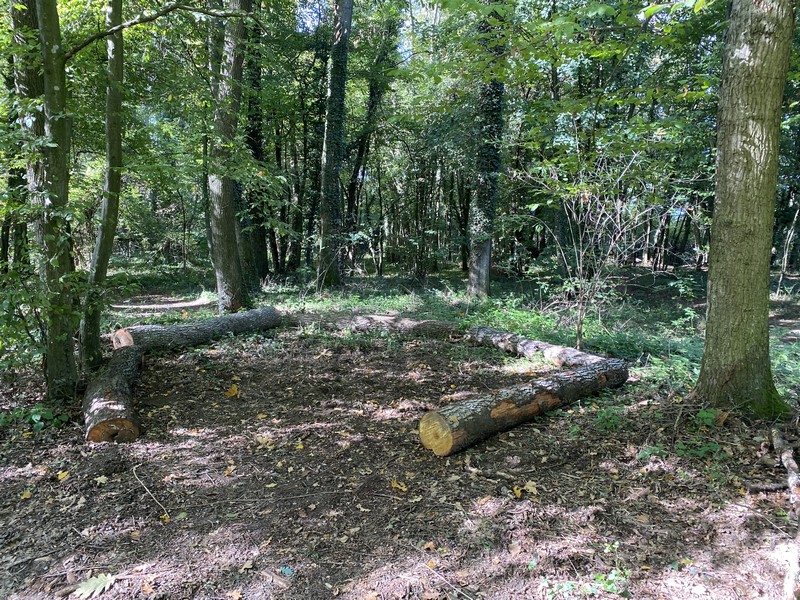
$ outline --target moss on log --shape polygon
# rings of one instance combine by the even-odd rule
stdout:
[[[475,396],[424,414],[419,426],[419,433],[422,444],[439,456],[446,456],[459,451],[491,436],[525,422],[551,409],[569,404],[606,388],[620,387],[628,379],[628,369],[625,360],[609,359],[543,378],[531,383],[502,389],[492,394]]]

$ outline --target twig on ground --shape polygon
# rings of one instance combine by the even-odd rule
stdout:
[[[163,512],[162,514],[169,518],[170,516],[168,511],[159,501],[152,493],[146,485],[141,480],[136,472],[136,470],[141,464],[134,466],[132,470],[134,477],[147,493],[160,508]]]

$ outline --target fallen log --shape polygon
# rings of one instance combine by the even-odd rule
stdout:
[[[424,415],[419,426],[419,433],[422,444],[439,456],[446,456],[459,451],[502,431],[509,429],[551,409],[569,404],[603,389],[618,387],[624,384],[628,377],[627,363],[619,359],[609,359],[550,376],[531,383],[502,389],[494,393],[467,398]]]
[[[133,406],[132,386],[138,376],[139,368],[143,354],[152,349],[183,347],[201,344],[226,335],[252,332],[275,328],[282,323],[281,314],[271,306],[250,311],[220,316],[203,322],[163,326],[147,325],[118,330],[112,337],[114,351],[107,365],[96,374],[87,387],[83,402],[83,409],[87,441],[98,442],[106,441],[127,442],[136,440],[140,433]]]
[[[87,441],[96,442],[108,441],[129,442],[138,438],[140,431],[133,408],[131,387],[137,377],[142,357],[142,349],[135,345],[127,345],[115,350],[109,362],[90,383],[84,396],[83,407]]]
[[[540,341],[528,339],[515,334],[484,326],[479,326],[470,330],[467,337],[476,343],[483,345],[492,346],[507,352],[530,358],[540,355],[557,366],[577,367],[600,363],[606,359],[565,346],[555,345]]]
[[[144,350],[193,346],[201,344],[226,335],[252,332],[270,329],[279,326],[282,320],[282,314],[273,307],[265,307],[249,311],[227,314],[204,321],[166,326],[152,325],[133,326],[126,329],[133,339],[135,345],[139,346]]]
[[[785,441],[778,427],[773,427],[771,431],[772,444],[782,464],[787,472],[787,486],[789,490],[790,513],[796,517],[800,511],[800,469],[795,459],[792,446]],[[800,597],[800,529],[798,529],[792,542],[788,547],[787,558],[789,566],[784,577],[784,587],[783,591],[785,600],[795,600]]]
[[[302,326],[316,325],[322,328],[338,331],[348,330],[360,333],[378,330],[396,333],[403,335],[436,338],[446,338],[460,332],[455,324],[436,320],[418,320],[390,315],[349,315],[331,320],[324,320],[316,316],[306,315],[296,316],[296,321]]]

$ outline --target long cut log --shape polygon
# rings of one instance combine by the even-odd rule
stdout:
[[[200,322],[166,326],[150,325],[135,326],[127,328],[133,339],[135,345],[140,346],[143,350],[195,346],[229,334],[238,334],[252,332],[274,328],[281,324],[282,314],[273,307],[265,307],[250,311],[228,314]]]
[[[606,388],[620,387],[628,378],[627,362],[619,359],[610,359],[537,380],[531,383],[505,388],[491,394],[472,397],[427,413],[423,416],[419,426],[419,433],[422,444],[439,456],[446,456],[459,451],[495,434],[530,420],[534,417],[554,408],[566,405]]]
[[[87,441],[98,442],[106,441],[129,442],[138,438],[140,431],[133,408],[131,387],[137,377],[142,357],[142,349],[135,345],[127,345],[115,350],[109,362],[90,383],[84,396],[83,407]]]
[[[110,441],[119,442],[130,442],[138,438],[140,431],[133,407],[132,386],[138,376],[139,368],[143,354],[149,350],[161,348],[172,348],[196,345],[230,334],[237,334],[265,330],[281,325],[282,315],[271,306],[250,311],[220,316],[203,322],[165,326],[137,326],[118,331],[112,337],[114,351],[109,362],[90,383],[84,396],[83,409],[87,440],[94,442]]]
[[[300,315],[295,320],[302,325],[317,325],[322,328],[339,331],[346,330],[360,333],[374,331],[385,331],[413,337],[447,338],[459,333],[459,329],[455,324],[436,320],[417,320],[391,315],[349,315],[331,320],[324,320],[319,317],[307,315]]]
[[[481,345],[493,346],[507,352],[531,358],[539,355],[558,366],[574,367],[602,363],[606,358],[579,351],[573,348],[551,344],[544,342],[525,338],[515,334],[484,326],[479,326],[470,330],[467,338]]]

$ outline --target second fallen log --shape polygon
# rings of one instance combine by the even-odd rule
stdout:
[[[459,451],[493,435],[530,420],[534,417],[554,408],[569,404],[606,388],[620,387],[628,378],[627,362],[617,359],[611,359],[537,380],[531,383],[502,389],[492,394],[471,397],[425,414],[420,422],[419,431],[422,444],[439,456],[446,456]]]

